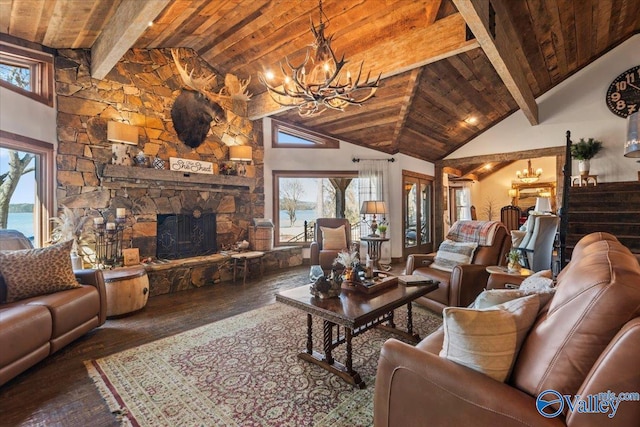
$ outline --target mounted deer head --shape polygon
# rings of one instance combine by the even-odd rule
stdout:
[[[223,106],[228,109],[233,100],[250,101],[251,95],[246,91],[251,79],[241,80],[234,76],[229,74],[225,77],[225,86],[217,93],[211,89],[215,82],[216,75],[194,78],[194,68],[188,73],[186,66],[181,66],[177,50],[172,49],[171,53],[178,71],[186,87],[176,99],[171,111],[171,116],[179,139],[192,148],[197,148],[204,141],[211,126],[215,126],[227,120]]]

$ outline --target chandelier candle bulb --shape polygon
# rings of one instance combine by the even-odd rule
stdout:
[[[126,212],[125,208],[117,208],[116,211],[116,217],[119,218],[124,218],[126,214]]]
[[[115,230],[116,228],[116,224],[112,222],[108,222],[106,225],[106,230]]]
[[[100,217],[97,217],[93,219],[94,225],[100,225],[104,224],[104,218]]]

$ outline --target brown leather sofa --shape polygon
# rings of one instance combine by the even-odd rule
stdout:
[[[640,401],[621,401],[614,416],[609,418],[610,413],[589,413],[569,410],[565,399],[563,407],[553,406],[561,414],[547,419],[537,411],[537,397],[542,396],[542,404],[551,400],[545,391],[554,390],[562,396],[591,396],[609,392],[640,392],[640,375],[638,369],[640,349],[640,265],[635,257],[612,236],[605,233],[594,233],[583,238],[575,247],[571,261],[558,276],[556,293],[551,301],[540,312],[517,355],[512,373],[504,384],[483,374],[438,355],[443,343],[443,330],[436,331],[414,347],[393,339],[387,340],[381,351],[375,386],[374,415],[376,427],[465,425],[482,426],[640,426]]]
[[[437,289],[418,299],[417,302],[436,312],[441,312],[446,306],[468,306],[480,293],[485,288],[489,275],[486,270],[487,265],[506,265],[506,255],[511,247],[511,238],[505,227],[501,226],[497,229],[491,246],[480,246],[476,249],[470,264],[459,265],[453,268],[452,272],[443,271],[431,267],[435,257],[436,253],[426,254],[414,254],[408,256],[405,269],[405,274],[411,274],[423,276],[440,282]]]
[[[79,270],[74,272],[81,287],[6,303],[6,286],[0,274],[0,386],[4,384],[19,374],[91,330],[103,324],[106,319],[106,296],[103,276],[101,270]],[[3,249],[9,249],[9,243],[0,245]],[[19,240],[12,237],[12,244]],[[10,249],[26,248],[14,246]]]

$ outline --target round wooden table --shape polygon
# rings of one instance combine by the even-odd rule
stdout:
[[[381,253],[381,247],[383,242],[389,241],[389,238],[385,238],[378,236],[365,236],[360,238],[360,240],[367,242],[368,253],[369,257],[372,261],[375,268],[379,270],[381,269],[379,262],[380,257]]]
[[[149,281],[145,268],[141,266],[136,266],[117,268],[107,270],[103,270],[106,292],[107,302],[107,316],[117,316],[133,312],[141,309],[146,305],[149,294]]]

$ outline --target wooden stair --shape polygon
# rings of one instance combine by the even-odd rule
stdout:
[[[600,183],[596,186],[580,187],[573,187],[569,188],[568,215],[568,224],[566,242],[566,249],[567,259],[569,259],[574,246],[582,237],[590,233],[599,231],[607,232],[616,236],[620,242],[630,249],[633,253],[640,254],[640,182],[633,182]]]

